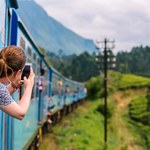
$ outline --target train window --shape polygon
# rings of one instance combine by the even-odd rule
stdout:
[[[39,97],[39,84],[37,80],[36,83],[36,98]]]
[[[37,63],[39,67],[40,64],[40,60],[41,59],[37,58]]]
[[[33,60],[36,61],[36,54],[34,52],[33,56]]]
[[[29,46],[27,49],[27,61],[30,62],[31,62],[31,54],[32,56],[31,48]]]
[[[40,60],[38,56],[37,59],[37,73],[40,74]]]
[[[45,92],[46,90],[46,95],[48,95],[49,91],[48,90],[49,80],[48,71],[49,70],[45,69],[45,73],[44,76],[46,83],[46,87]]]
[[[32,99],[34,98],[35,88],[35,84],[34,84],[31,96],[31,100]]]
[[[20,39],[20,45],[25,51],[25,41],[21,36]]]
[[[32,48],[28,47],[28,54],[31,58],[31,49]]]
[[[32,59],[33,61],[32,62],[32,66],[35,73],[37,74],[37,64],[36,59],[36,55],[33,51],[33,55]]]
[[[58,81],[59,81],[61,77],[55,74],[53,74],[53,78],[52,87],[53,93],[58,94]]]

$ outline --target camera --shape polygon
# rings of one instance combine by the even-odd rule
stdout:
[[[26,63],[22,73],[21,79],[22,81],[25,75],[27,78],[28,78],[30,74],[30,67],[33,65],[30,63]]]

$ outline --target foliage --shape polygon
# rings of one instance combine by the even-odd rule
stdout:
[[[42,48],[40,48],[42,52],[43,53],[49,58],[49,62],[51,62],[52,66],[58,70],[65,76],[71,79],[84,82],[85,81],[89,80],[91,77],[96,76],[99,74],[100,68],[98,68],[98,64],[95,61],[95,54],[89,54],[88,52],[84,52],[79,55],[74,54],[70,55],[65,55],[64,51],[61,49],[59,49],[58,54],[51,52],[46,52],[46,55]],[[146,46],[147,47],[140,46],[142,47],[136,47],[132,48],[131,52],[127,52],[123,51],[117,53],[116,58],[116,71],[118,71],[122,73],[131,74],[135,74],[145,76],[150,76],[150,51],[150,47]],[[120,84],[120,88],[126,88],[132,86],[131,84],[137,86],[139,81],[136,83],[136,78],[135,79],[131,76],[127,74],[127,77],[123,78],[121,82],[125,82]],[[112,72],[113,77],[117,80],[114,72]],[[128,80],[132,79],[135,80],[135,82],[134,83]],[[117,78],[121,77],[121,73],[119,77],[117,74]],[[100,62],[103,60],[99,60]],[[111,78],[111,80],[115,80],[113,79]],[[115,90],[115,88],[111,90]],[[118,85],[114,85],[117,86],[118,88]],[[126,81],[127,78],[127,83]],[[143,84],[145,83],[140,83]]]
[[[142,97],[138,97],[138,98],[133,100],[129,106],[129,113],[131,118],[135,120],[143,123],[144,124],[150,125],[149,116],[150,116],[150,112],[148,112],[148,101],[146,97],[144,96],[140,96]]]
[[[147,78],[135,75],[129,74],[124,74],[114,71],[108,71],[108,80],[107,78],[108,83],[107,88],[108,86],[107,92],[108,90],[108,94],[110,94],[118,90],[133,89],[141,88],[143,87],[147,87],[150,83],[150,78]],[[96,76],[98,77],[93,77],[88,81],[86,82],[86,86],[88,90],[88,97],[92,99],[94,98],[98,98],[103,97],[104,90],[103,81],[103,76]]]
[[[109,101],[108,105],[109,104],[107,107],[107,117],[109,120],[112,116],[114,112],[115,106],[117,104],[113,103],[110,103]],[[104,108],[104,101],[103,103],[101,99],[100,105],[97,107],[97,111],[99,112],[103,115],[105,115]]]
[[[85,52],[81,54],[74,59],[72,61],[70,69],[70,72],[72,76],[72,79],[80,81],[86,81],[92,77],[93,76],[98,75],[98,72],[94,56],[91,56],[89,53]]]
[[[103,88],[103,82],[102,77],[98,76],[97,77],[93,77],[87,82],[86,83],[86,87],[88,92],[86,93],[88,94],[87,97],[93,100],[96,98],[99,98],[103,96],[104,89]]]
[[[118,89],[123,89],[134,88],[147,87],[150,83],[150,78],[146,78],[139,76],[138,76],[131,74],[123,74],[125,75],[121,75],[123,76],[121,77],[118,85]]]
[[[131,51],[129,52],[122,51],[117,54],[116,70],[121,72],[124,73],[131,73],[144,76],[150,76],[150,58],[149,60],[150,56],[150,47],[148,46],[142,47],[144,46],[139,46],[141,47],[133,47]]]
[[[136,125],[136,126],[138,129],[138,131],[143,138],[145,139],[147,147],[148,147],[149,150],[150,146],[150,96],[149,91],[148,89],[147,96],[142,96],[137,98],[133,100],[132,101],[129,106],[129,116],[135,121]]]
[[[51,52],[47,52],[47,54],[46,54],[49,58],[52,63],[52,66],[58,70],[65,76],[71,79],[82,82],[89,80],[91,77],[96,76],[99,74],[95,60],[95,57],[87,52],[85,52],[79,55],[74,54],[67,56],[64,54],[62,50],[60,50],[59,53],[59,55],[56,54]]]

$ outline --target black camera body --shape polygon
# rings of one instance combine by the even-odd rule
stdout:
[[[28,78],[30,74],[30,67],[33,65],[30,63],[26,63],[22,73],[21,80],[25,79],[24,78],[25,75],[27,78]]]

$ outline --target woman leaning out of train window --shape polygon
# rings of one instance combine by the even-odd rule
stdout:
[[[15,46],[7,46],[0,51],[0,109],[15,118],[22,120],[27,112],[30,102],[31,95],[34,83],[34,76],[35,76],[33,71],[31,67],[30,70],[30,74],[28,78],[24,77],[23,83],[21,83],[21,79],[22,71],[24,67],[26,61],[26,57],[24,52],[22,49],[22,48]],[[24,92],[21,98],[17,104],[12,98],[11,95],[19,88],[21,84],[24,84],[25,88]]]

